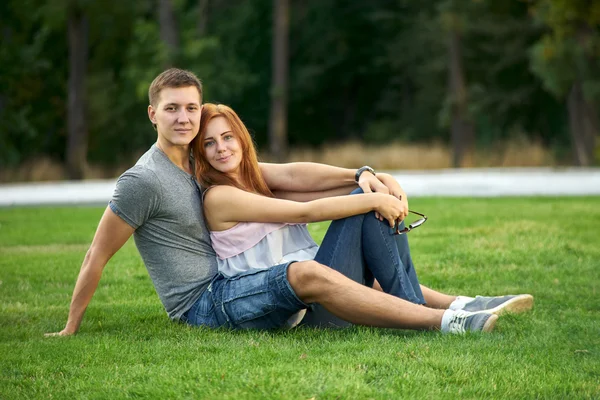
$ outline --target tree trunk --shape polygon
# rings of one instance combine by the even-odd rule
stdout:
[[[66,153],[68,179],[83,179],[86,165],[88,134],[85,115],[86,102],[85,93],[85,87],[88,53],[88,21],[82,10],[74,8],[69,11],[68,29],[69,51],[68,107],[68,137]]]
[[[197,24],[196,26],[199,37],[203,37],[206,32],[208,20],[209,4],[209,0],[198,0],[198,9]]]
[[[575,81],[568,96],[568,107],[570,131],[574,153],[574,163],[579,166],[592,166],[594,163],[595,139],[599,132],[598,117],[594,107],[585,99],[580,81]]]
[[[287,154],[287,111],[288,89],[288,67],[289,21],[289,0],[273,0],[274,9],[273,22],[272,68],[271,103],[269,130],[270,151],[275,160],[279,162],[285,161]]]
[[[165,45],[167,50],[167,59],[165,62],[165,67],[171,67],[175,65],[179,52],[180,45],[179,44],[179,40],[178,29],[173,6],[173,0],[159,0],[159,6],[158,8],[159,16],[160,36],[162,41]]]
[[[474,136],[474,128],[469,119],[468,112],[468,100],[467,91],[462,62],[461,47],[461,38],[459,33],[456,29],[452,29],[449,33],[449,87],[451,103],[451,138],[453,150],[453,167],[457,168],[472,164],[466,159],[472,155]]]
[[[600,131],[600,127],[595,105],[584,96],[582,83],[583,77],[580,70],[579,78],[574,83],[568,95],[567,100],[570,130],[575,165],[582,166],[591,166],[595,164],[595,145],[596,137]],[[577,30],[576,39],[581,48],[586,49],[591,48],[589,44],[595,34],[594,30],[586,22],[580,22]],[[593,71],[598,69],[597,59],[594,55],[587,52],[585,58],[587,64],[588,70]]]

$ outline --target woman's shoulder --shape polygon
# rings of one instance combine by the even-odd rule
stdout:
[[[203,190],[202,199],[205,207],[212,209],[224,206],[237,207],[247,203],[249,201],[251,201],[249,196],[254,196],[254,194],[233,186],[227,185],[214,185]]]
[[[214,197],[229,196],[238,192],[243,192],[243,191],[235,187],[227,185],[213,185],[202,189],[202,194],[204,200],[208,197]]]

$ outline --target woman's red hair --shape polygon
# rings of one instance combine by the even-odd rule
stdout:
[[[195,159],[195,175],[199,183],[206,188],[215,185],[227,185],[236,187],[240,189],[270,197],[274,197],[264,179],[258,165],[258,158],[254,143],[247,129],[237,114],[228,106],[219,104],[205,103],[202,112],[199,133],[191,143],[192,153]],[[222,117],[226,119],[230,126],[242,149],[242,158],[239,169],[240,182],[221,172],[212,167],[206,158],[203,143],[209,121],[217,117]]]

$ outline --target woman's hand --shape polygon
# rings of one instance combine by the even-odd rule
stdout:
[[[390,226],[393,227],[397,221],[402,221],[408,215],[408,208],[406,207],[406,203],[391,195],[379,193],[372,193],[371,196],[376,196],[376,204],[374,208],[375,214],[379,216],[380,221],[387,220]]]
[[[359,185],[364,193],[368,193],[375,192],[385,194],[389,194],[394,197],[395,197],[401,201],[403,205],[403,215],[398,221],[402,221],[408,213],[408,202],[407,195],[396,180],[390,175],[386,173],[377,173],[375,176],[370,173],[362,173],[359,179]],[[381,222],[385,218],[376,210],[375,215]]]

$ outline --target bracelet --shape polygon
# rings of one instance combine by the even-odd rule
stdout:
[[[358,169],[355,175],[355,182],[358,183],[360,177],[363,172],[367,171],[374,175],[374,177],[376,173],[375,173],[374,169],[369,166],[363,166]]]

